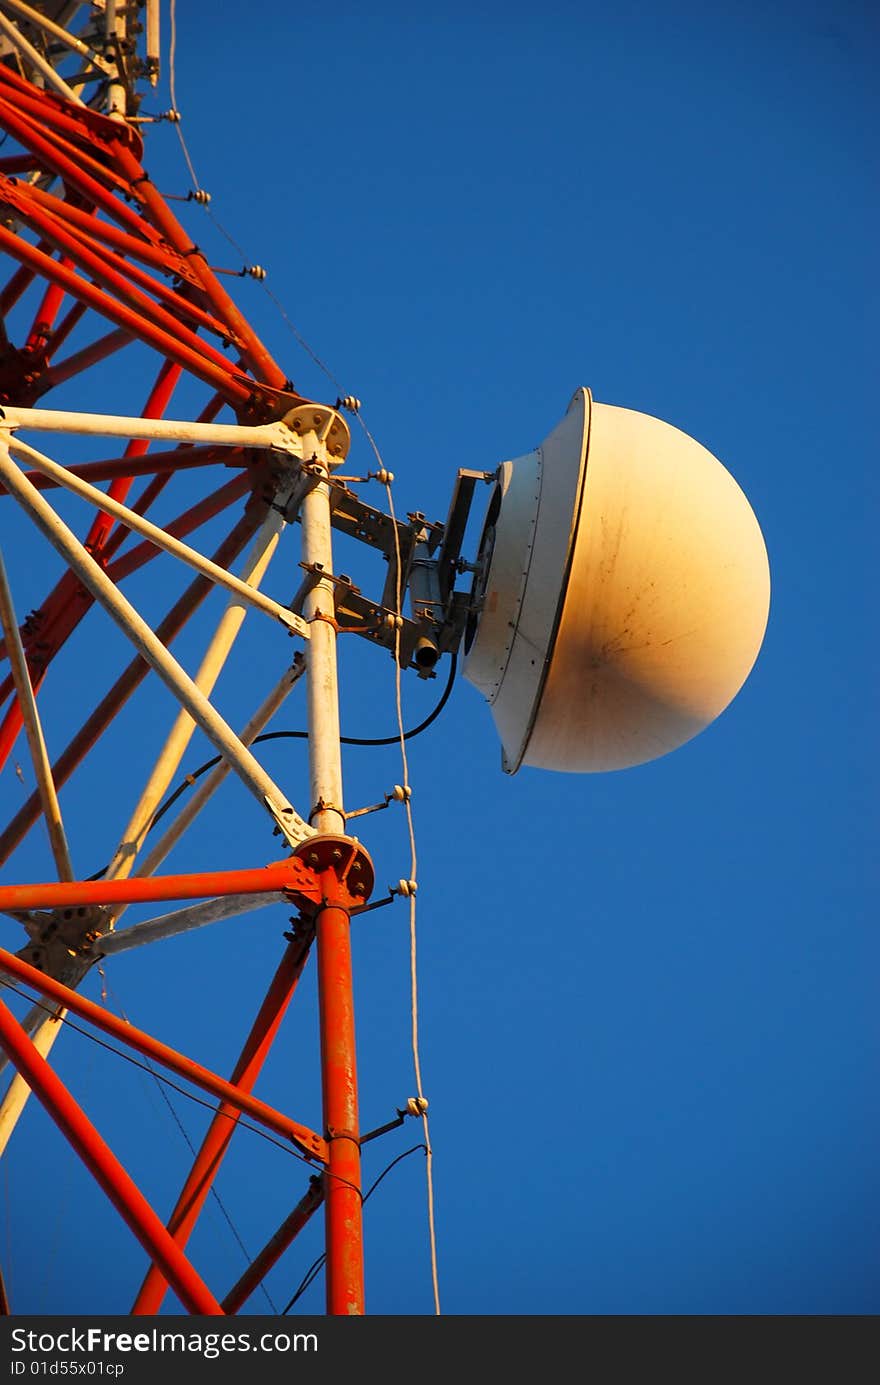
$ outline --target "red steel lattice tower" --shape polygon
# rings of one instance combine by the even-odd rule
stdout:
[[[5,569],[0,567],[3,638],[0,674],[0,768],[26,737],[38,787],[0,828],[0,859],[15,882],[15,852],[36,823],[48,829],[58,882],[0,885],[0,908],[23,925],[27,939],[17,952],[0,949],[3,976],[41,997],[21,1023],[0,997],[0,1045],[23,1081],[13,1080],[0,1109],[4,1147],[31,1089],[147,1251],[150,1267],[133,1303],[135,1314],[156,1314],[170,1285],[189,1313],[236,1313],[315,1211],[324,1205],[328,1314],[364,1312],[360,1155],[349,925],[370,897],[374,873],[367,851],[347,833],[341,781],[336,661],[341,592],[332,565],[331,531],[342,488],[331,480],[349,447],[349,430],[339,407],[305,399],[294,389],[152,180],[145,164],[138,84],[157,73],[157,5],[148,4],[142,39],[137,6],[13,5],[1,17],[0,126],[7,133],[0,159],[0,245],[11,267],[0,295],[0,515],[5,533],[26,524],[63,559],[63,570],[21,622]],[[78,986],[99,959],[142,941],[236,913],[271,899],[294,904],[296,923],[228,1081],[83,998]],[[75,1014],[211,1095],[219,1103],[166,1226],[47,1060],[66,1013]],[[208,1286],[186,1255],[188,1242],[242,1113],[286,1140],[314,1167],[293,1211],[235,1286]],[[81,880],[73,868],[58,797],[147,678],[160,678],[179,703],[178,718],[103,879]],[[250,869],[161,874],[163,859],[227,771],[240,777],[288,851],[282,860]],[[313,1131],[252,1095],[256,1082],[304,968],[316,953],[324,1127]],[[40,720],[40,692],[59,655],[97,615],[112,621],[133,644],[129,663],[108,689],[101,689],[63,751],[50,762]],[[300,647],[291,667],[240,735],[227,724],[211,701],[212,688],[246,612],[255,608],[284,625]],[[301,817],[249,747],[300,677],[307,688],[310,799]],[[212,740],[222,763],[149,853],[144,842],[196,726]],[[53,392],[74,381],[84,391],[99,368],[143,380],[142,409],[129,418],[53,410]],[[125,594],[126,582],[165,552],[191,570],[188,585],[159,621],[148,625]],[[217,584],[229,590],[229,604],[197,675],[189,677],[172,653],[175,640]],[[303,585],[288,607],[262,595],[259,584],[283,530],[295,519],[300,524]],[[35,431],[118,440],[112,455],[64,466],[23,441]],[[97,509],[84,535],[70,528],[53,502],[58,491],[79,494]],[[153,525],[150,510],[194,474],[206,481],[172,520]],[[203,390],[198,418],[181,422],[167,416],[180,383]],[[115,929],[124,908],[148,900],[175,909],[150,923]],[[201,526],[226,520],[226,531],[209,556],[191,545]],[[386,645],[409,663],[393,610],[383,612]],[[355,610],[348,618],[367,624],[377,611]]]

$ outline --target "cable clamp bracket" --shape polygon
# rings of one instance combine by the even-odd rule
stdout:
[[[345,816],[347,820],[361,816],[372,812],[386,809],[393,802],[405,803],[411,801],[412,791],[409,785],[403,786],[395,784],[390,792],[386,793],[382,801],[350,812],[346,812]]]

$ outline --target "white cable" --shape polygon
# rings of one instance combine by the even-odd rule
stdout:
[[[189,172],[194,190],[197,194],[201,190],[182,130],[179,108],[177,103],[176,90],[175,58],[176,52],[176,0],[170,0],[170,32],[169,55],[169,89],[172,109],[178,113],[178,119],[173,122]]]
[[[440,1307],[433,1188],[433,1157],[427,1113],[428,1103],[423,1094],[418,1034],[417,950],[416,918],[417,854],[411,803],[408,797],[404,805],[406,814],[411,854],[410,876],[405,894],[409,899],[412,1051],[417,1093],[418,1112],[421,1116],[425,1138],[427,1193],[430,1251],[435,1315],[441,1315]],[[410,784],[402,706],[400,651],[400,628],[398,624],[395,636],[395,695],[404,784]],[[340,396],[345,391],[331,371],[303,338],[272,291],[264,284],[264,290],[275,305],[290,330],[315,363],[338,389]],[[401,552],[390,482],[384,481],[394,533],[397,569],[396,590],[396,615],[402,616]],[[175,91],[176,0],[170,0],[169,84],[172,108],[179,110]],[[359,411],[357,416],[377,461],[380,472],[388,475],[378,448]],[[175,125],[194,188],[199,186],[179,122]],[[247,257],[234,239],[209,210],[212,221],[246,262]]]
[[[408,886],[410,932],[411,1022],[412,1048],[418,1105],[425,1137],[427,1192],[430,1248],[435,1315],[440,1315],[440,1307],[433,1191],[433,1154],[430,1137],[427,1110],[428,1105],[423,1092],[419,1051],[416,931],[417,854],[411,802],[408,797],[404,804],[406,814],[411,854],[410,876]],[[395,633],[395,694],[404,784],[410,784],[402,706],[400,648],[400,623]],[[396,561],[396,615],[402,615],[402,563],[398,529],[390,484],[386,483],[385,487],[394,534]],[[385,468],[376,443],[359,413],[359,419],[381,470]]]

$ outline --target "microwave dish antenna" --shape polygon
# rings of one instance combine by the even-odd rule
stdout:
[[[767,625],[770,594],[769,564],[763,537],[751,506],[732,475],[705,447],[673,426],[645,413],[593,401],[589,389],[577,389],[565,415],[535,451],[500,466],[483,530],[465,642],[464,676],[487,697],[503,748],[502,767],[511,774],[524,765],[559,771],[592,772],[622,769],[651,761],[686,743],[715,720],[739,692],[755,663]]]

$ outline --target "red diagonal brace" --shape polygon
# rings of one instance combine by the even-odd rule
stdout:
[[[316,1175],[312,1178],[308,1189],[300,1201],[222,1301],[222,1307],[227,1314],[235,1314],[251,1295],[322,1203],[324,1199],[324,1180]]]
[[[264,1063],[307,959],[312,938],[312,930],[304,930],[288,947],[276,972],[232,1075],[232,1081],[243,1091],[251,1091]],[[213,1117],[168,1223],[168,1229],[178,1244],[185,1246],[202,1209],[236,1128],[239,1112],[224,1102]],[[134,1315],[158,1314],[167,1288],[167,1281],[159,1266],[154,1264],[147,1273],[132,1309]]]
[[[75,991],[43,973],[19,957],[0,948],[0,970],[25,983],[51,1000],[87,1020],[100,1029],[159,1063],[195,1085],[237,1108],[295,1145],[309,1157],[327,1162],[327,1142],[307,1127],[291,1119],[153,1037],[83,997]]]
[[[4,1002],[0,999],[0,1044],[52,1118],[99,1183],[147,1252],[159,1261],[185,1307],[193,1314],[223,1315],[223,1310],[170,1235],[155,1212],[59,1078],[37,1050]]]

